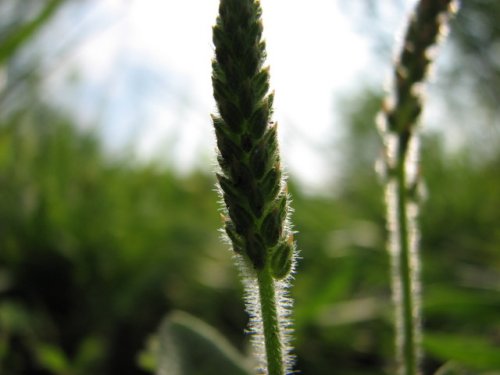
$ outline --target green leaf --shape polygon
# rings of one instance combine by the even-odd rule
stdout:
[[[452,360],[464,365],[480,370],[500,370],[500,347],[492,345],[489,341],[483,337],[434,333],[426,333],[423,344],[428,353],[435,357],[444,360]]]
[[[45,369],[56,374],[68,373],[70,369],[70,364],[65,354],[62,349],[57,346],[50,344],[37,344],[37,356],[39,364]]]
[[[19,304],[8,300],[0,304],[0,331],[5,335],[29,335],[33,328],[33,324],[35,317],[25,307]]]
[[[475,319],[475,317],[480,316],[489,321],[500,321],[498,314],[498,310],[500,306],[500,297],[497,292],[476,288],[433,285],[425,294],[424,301],[424,310],[426,316],[439,317],[445,317],[448,321],[452,320],[464,320]]]
[[[156,375],[217,375],[221,374],[242,375],[248,375],[253,374],[249,361],[238,352],[223,336],[212,327],[187,313],[176,311],[166,317],[160,327],[158,336],[157,363]]]
[[[156,337],[150,337],[146,345],[146,347],[137,354],[136,360],[138,367],[144,370],[152,373],[156,370],[157,366],[158,348],[158,341]]]
[[[435,375],[475,375],[475,374],[467,370],[462,366],[452,361],[446,363],[437,370],[434,374]]]
[[[82,340],[82,341],[79,345],[74,361],[73,361],[75,368],[79,369],[82,374],[88,373],[90,368],[91,369],[99,363],[103,361],[103,358],[106,351],[104,341],[101,337],[97,336],[88,336]]]
[[[9,58],[21,47],[27,42],[34,37],[41,27],[45,25],[56,12],[63,3],[63,0],[49,0],[40,13],[32,20],[21,26],[2,40],[2,45],[0,48],[0,65],[4,63]]]

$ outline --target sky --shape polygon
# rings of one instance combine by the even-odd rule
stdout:
[[[215,138],[210,122],[210,114],[216,111],[211,88],[211,62],[214,52],[210,34],[217,14],[218,0],[89,0],[86,4],[65,8],[59,20],[60,37],[53,47],[63,50],[66,45],[72,45],[60,60],[48,83],[49,90],[58,102],[76,112],[82,124],[99,124],[99,132],[110,151],[129,150],[140,160],[159,159],[184,172],[195,166],[212,168],[215,158]],[[275,91],[275,119],[278,123],[281,150],[286,170],[310,189],[318,188],[332,177],[332,163],[336,162],[335,153],[329,150],[342,133],[341,118],[337,99],[367,84],[380,85],[389,74],[389,60],[385,66],[374,56],[372,39],[359,31],[362,27],[347,15],[339,0],[308,0],[307,4],[299,0],[261,0],[263,11],[264,35],[267,44],[268,64],[271,68],[271,86]],[[383,25],[388,33],[401,34],[402,24],[415,1],[392,0],[390,6],[382,7]]]

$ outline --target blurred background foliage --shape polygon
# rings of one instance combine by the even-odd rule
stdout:
[[[0,32],[0,68],[3,79],[0,89],[0,373],[11,375],[150,374],[147,350],[165,314],[182,309],[214,327],[241,353],[248,355],[248,338],[243,335],[246,321],[238,278],[228,247],[219,240],[220,218],[211,167],[181,175],[159,163],[140,163],[106,152],[96,134],[79,129],[71,115],[57,108],[44,96],[35,60],[24,61],[22,51],[33,47],[32,41],[66,2],[54,0],[32,2],[26,0],[0,2]],[[462,10],[452,25],[453,60],[442,76],[439,88],[448,106],[456,119],[472,120],[476,113],[488,113],[489,122],[466,123],[471,142],[450,152],[446,146],[447,132],[461,129],[444,126],[440,132],[425,132],[422,144],[422,169],[428,194],[423,201],[421,214],[425,329],[425,374],[448,362],[442,373],[500,374],[500,156],[498,122],[500,67],[500,9],[497,0],[462,1]],[[381,93],[368,87],[343,99],[343,140],[335,145],[344,158],[339,177],[332,185],[332,194],[310,195],[290,179],[294,210],[293,220],[302,257],[294,284],[297,367],[305,374],[389,374],[392,370],[393,339],[388,264],[385,248],[384,211],[381,186],[373,167],[381,146],[373,121],[381,102]],[[376,21],[377,2],[366,1],[363,9]],[[459,80],[461,89],[451,88]],[[446,372],[457,365],[461,370]]]

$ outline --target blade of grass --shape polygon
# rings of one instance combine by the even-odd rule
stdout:
[[[0,46],[0,66],[9,58],[23,45],[33,37],[41,27],[46,24],[59,8],[63,4],[64,0],[50,0],[34,19],[26,23],[4,38]]]

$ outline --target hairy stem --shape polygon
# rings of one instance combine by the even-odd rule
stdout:
[[[408,25],[401,52],[395,64],[391,95],[384,104],[379,124],[385,147],[384,163],[387,176],[386,194],[387,214],[392,271],[392,287],[395,310],[396,340],[398,375],[416,375],[420,373],[421,342],[420,271],[418,248],[419,232],[417,221],[419,205],[418,189],[420,182],[418,162],[418,142],[417,121],[423,108],[421,89],[433,56],[430,49],[436,45],[443,34],[443,27],[456,7],[452,0],[420,0]]]
[[[278,307],[275,290],[275,282],[272,276],[270,269],[266,268],[257,274],[258,281],[262,320],[268,371],[269,375],[285,375],[285,370],[283,356],[282,342],[280,330],[279,316],[277,308]]]
[[[416,246],[418,239],[418,229],[414,217],[410,217],[409,206],[413,204],[408,198],[408,192],[406,188],[407,175],[404,160],[398,165],[395,180],[396,188],[393,197],[389,195],[388,199],[394,199],[395,211],[397,226],[393,227],[393,251],[399,250],[398,259],[394,259],[393,289],[399,289],[394,303],[399,304],[396,318],[398,327],[397,331],[398,351],[398,355],[401,368],[400,372],[405,375],[414,375],[418,373],[418,364],[420,355],[421,327],[419,267],[419,259],[416,247],[412,249],[412,245]]]

